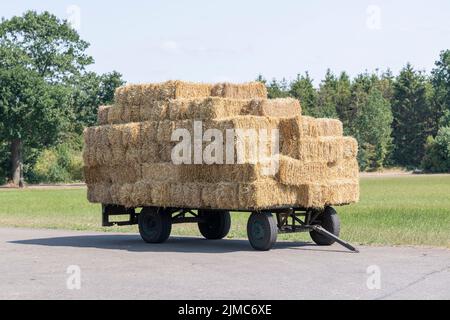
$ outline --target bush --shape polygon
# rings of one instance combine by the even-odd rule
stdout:
[[[34,166],[33,171],[36,182],[53,183],[66,183],[82,181],[83,179],[83,165],[80,140],[76,139],[75,141],[71,140],[56,147],[43,150],[38,157]]]
[[[438,173],[450,173],[450,127],[442,127],[437,134],[436,138],[429,137],[426,144],[425,152],[425,156],[422,163],[423,169],[429,172]]]

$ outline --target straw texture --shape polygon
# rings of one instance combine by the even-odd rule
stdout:
[[[85,147],[83,152],[85,179],[88,186],[88,198],[91,202],[135,207],[148,206],[255,210],[277,207],[321,208],[327,205],[342,205],[357,202],[359,198],[359,185],[357,156],[358,148],[356,140],[350,137],[344,137],[342,122],[332,119],[318,119],[302,116],[300,104],[294,99],[267,99],[267,91],[264,85],[259,83],[235,84],[198,84],[174,81],[158,84],[130,85],[116,89],[114,105],[98,107],[98,126],[87,128],[84,133]],[[203,134],[210,129],[214,129],[226,139],[228,130],[249,130],[257,133],[257,138],[265,131],[277,130],[279,134],[279,157],[271,158],[278,165],[275,174],[269,176],[264,170],[266,165],[257,161],[262,156],[253,154],[255,145],[262,146],[262,141],[232,136],[232,163],[224,162],[212,164],[174,164],[172,160],[173,147],[179,142],[172,140],[175,129],[184,129],[194,138],[195,125],[199,120]],[[263,142],[269,155],[275,152],[274,140]],[[205,152],[212,141],[201,141],[201,152]],[[190,156],[193,161],[196,156],[192,147]],[[244,154],[237,155],[240,147],[244,149]]]

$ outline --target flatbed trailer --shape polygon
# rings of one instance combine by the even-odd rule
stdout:
[[[104,227],[129,225],[138,225],[140,234],[144,241],[151,244],[164,243],[170,236],[173,224],[190,223],[196,223],[201,234],[208,240],[219,240],[224,238],[228,235],[231,225],[231,212],[244,212],[251,213],[247,226],[247,233],[250,244],[256,251],[267,251],[272,249],[277,240],[278,234],[309,232],[312,239],[318,246],[330,246],[337,243],[354,252],[359,252],[355,247],[339,238],[340,234],[340,220],[335,209],[329,206],[322,209],[300,208],[285,206],[256,210],[248,209],[216,209],[194,208],[168,208],[156,207],[126,208],[122,206],[102,204],[102,223]],[[110,222],[110,216],[124,216],[128,215],[128,220],[119,222]]]

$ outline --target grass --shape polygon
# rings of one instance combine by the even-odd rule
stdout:
[[[405,245],[420,245],[450,247],[450,175],[440,175],[438,176],[414,176],[383,178],[364,178],[361,182],[362,191],[360,204],[337,208],[342,221],[342,237],[347,240],[356,244]],[[45,190],[30,189],[26,190],[0,190],[0,227],[21,227],[77,230],[137,232],[137,227],[105,228],[100,227],[101,219],[100,206],[87,203],[85,189],[73,189]],[[246,238],[246,226],[248,215],[234,212],[232,229],[229,238]],[[195,225],[175,225],[173,232],[177,235],[200,235]],[[289,240],[310,241],[308,234],[281,235],[280,239]]]

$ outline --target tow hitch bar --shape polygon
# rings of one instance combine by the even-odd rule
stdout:
[[[331,233],[326,230],[322,227],[318,225],[312,225],[314,226],[310,226],[310,228],[318,233],[323,235],[323,236],[331,238],[341,245],[353,252],[358,253],[360,251],[347,242],[343,240]]]

